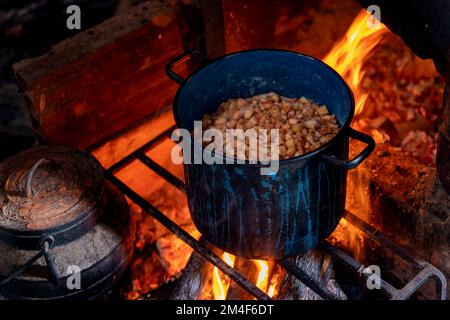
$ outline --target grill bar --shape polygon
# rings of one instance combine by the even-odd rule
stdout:
[[[138,153],[134,156],[138,159],[149,168],[165,179],[175,187],[184,193],[185,193],[185,184],[179,179],[171,173],[167,171],[160,166],[150,158],[145,155],[146,154],[140,153]]]
[[[141,197],[114,175],[115,171],[129,164],[134,160],[138,160],[185,194],[186,190],[184,182],[179,179],[163,167],[158,164],[145,154],[169,136],[176,127],[171,127],[161,133],[156,137],[119,161],[105,171],[105,177],[118,187],[129,198],[192,248],[205,259],[221,270],[226,275],[250,294],[260,300],[270,300],[269,296],[258,288],[239,272],[227,264],[208,247],[194,238],[181,227],[166,216],[153,205]],[[380,278],[381,289],[387,293],[392,300],[405,300],[418,290],[430,279],[435,279],[438,299],[446,300],[447,283],[445,276],[442,272],[426,261],[416,258],[409,252],[396,244],[377,230],[351,213],[347,211],[345,216],[346,220],[367,234],[370,239],[376,241],[385,247],[391,249],[404,259],[421,267],[421,271],[401,289],[397,289],[384,280]],[[340,299],[335,294],[323,287],[309,275],[287,259],[276,262],[282,267],[324,299],[333,300]],[[321,246],[331,254],[336,261],[351,269],[367,279],[370,275],[364,272],[365,267],[340,249],[325,241]]]
[[[256,298],[260,300],[270,300],[270,297],[263,292],[240,273],[233,268],[229,266],[219,257],[200,242],[194,238],[181,227],[166,216],[155,207],[137,194],[117,178],[110,172],[106,171],[107,178],[113,183],[128,197],[168,229],[192,248],[205,259],[214,265],[218,268],[231,279],[247,291]]]
[[[365,266],[354,259],[341,250],[332,245],[328,242],[324,241],[321,245],[321,247],[338,259],[337,261],[361,276],[368,279],[368,275],[364,272]],[[391,296],[397,291],[394,287],[385,281],[380,277],[380,286],[382,290],[386,292]]]
[[[391,286],[386,290],[391,296],[391,300],[406,300],[414,293],[420,289],[424,283],[431,279],[435,281],[437,292],[437,298],[445,301],[447,293],[447,281],[445,275],[437,268],[428,262],[415,256],[405,248],[398,245],[376,229],[350,212],[347,212],[345,219],[349,222],[367,234],[368,234],[370,239],[376,241],[383,246],[392,250],[405,260],[423,269],[401,289],[396,289]]]
[[[301,269],[296,266],[294,262],[288,259],[284,259],[277,262],[278,264],[300,281],[312,290],[322,298],[328,300],[340,300],[342,299],[330,291],[323,287],[312,277]]]
[[[135,151],[128,155],[123,158],[116,163],[109,167],[108,171],[113,172],[125,166],[134,160],[136,154],[144,153],[151,148],[155,147],[166,138],[170,136],[171,132],[176,128],[174,126],[167,129]],[[160,167],[165,171],[168,171],[164,169],[165,168]]]

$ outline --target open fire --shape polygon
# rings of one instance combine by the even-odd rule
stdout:
[[[367,76],[373,74],[371,60],[381,47],[384,39],[391,41],[388,36],[393,36],[383,24],[371,24],[367,22],[373,17],[363,9],[357,15],[342,39],[338,41],[323,59],[328,64],[340,73],[349,85],[355,96],[356,108],[355,112],[357,116],[353,124],[356,128],[366,131],[376,138],[377,142],[385,142],[390,140],[389,132],[377,126],[367,126],[374,104],[370,96],[371,87],[367,83],[374,80]],[[241,259],[225,252],[220,256],[229,266],[237,268],[246,276],[253,281],[256,286],[271,297],[277,298],[281,290],[284,274],[273,262],[261,260],[252,260],[245,262]],[[331,242],[343,248],[360,261],[364,261],[366,248],[365,247],[366,237],[361,231],[350,224],[343,218],[335,231],[329,238]],[[359,217],[370,220],[371,211],[370,202],[364,188],[367,181],[367,172],[363,170],[357,170],[349,182],[348,202],[351,209],[355,210]],[[232,281],[216,267],[206,268],[210,274],[205,278],[209,279],[201,297],[218,300],[227,300],[229,290],[232,288]],[[173,271],[169,266],[169,275],[165,275],[162,280],[166,281],[183,270],[192,251],[184,245],[174,250],[178,254],[170,253],[166,254],[164,249],[158,253],[164,265],[177,266]],[[135,280],[136,288],[129,294],[129,298],[136,298],[138,293],[148,291],[149,287],[144,284],[154,277],[146,278],[150,273],[155,273],[154,266],[148,271],[142,268],[141,262],[137,260],[134,274],[139,274],[139,278]],[[186,218],[188,212],[186,203],[182,209],[183,213],[181,219],[198,239],[198,233]],[[165,146],[160,147],[159,155],[164,154],[169,155],[172,144],[168,141]],[[136,168],[123,176],[123,181],[138,176]],[[170,170],[182,179],[181,168],[169,164]],[[162,201],[167,208],[179,208],[179,203],[171,207],[171,199],[166,199]],[[147,196],[160,202],[160,190],[155,197],[148,193]],[[173,187],[168,186],[164,187],[155,187],[166,192]],[[145,189],[146,185],[137,186],[141,183],[135,180],[137,189]],[[323,271],[327,269],[329,260],[322,265]],[[161,163],[168,164],[170,159],[161,159]],[[172,245],[166,250],[173,251]],[[142,279],[142,272],[147,275]],[[175,240],[172,236],[169,242]],[[158,238],[157,243],[163,241]],[[152,265],[156,262],[151,260]],[[156,284],[152,289],[157,288]]]
[[[389,136],[385,130],[364,126],[370,117],[370,110],[374,105],[370,98],[370,88],[367,84],[367,74],[372,72],[371,60],[381,47],[384,39],[388,39],[389,31],[383,24],[371,25],[366,22],[372,17],[363,9],[356,17],[341,40],[336,43],[323,60],[341,74],[354,92],[356,105],[356,118],[353,125],[359,129],[365,130],[376,138],[378,142],[384,142],[389,140]],[[144,260],[136,260],[133,274],[140,275],[134,281],[135,287],[127,297],[136,299],[140,293],[157,288],[161,280],[166,281],[183,270],[187,263],[192,250],[183,244],[175,250],[172,245],[166,248],[170,253],[166,253],[164,247],[158,253],[164,269],[171,271],[155,282],[154,275],[162,272],[154,266],[154,258],[149,261],[152,266],[147,272],[142,264]],[[271,262],[262,260],[254,260],[244,263],[242,259],[225,252],[220,256],[228,265],[237,268],[246,276],[253,281],[256,286],[271,297],[278,298],[285,274]],[[335,231],[329,238],[331,242],[340,246],[360,261],[364,261],[366,236],[361,231],[350,224],[343,218]],[[349,192],[347,196],[350,207],[362,218],[369,220],[372,213],[368,196],[363,188],[367,182],[367,172],[357,170],[349,182]],[[207,289],[203,288],[202,297],[217,300],[226,300],[233,282],[216,267],[206,268],[209,272]],[[183,175],[181,168],[170,163],[169,155],[172,143],[167,141],[151,156],[160,157],[164,154],[168,156],[160,158],[161,163],[169,166],[169,170],[182,179]],[[158,192],[153,195],[147,190],[147,198],[154,199],[168,208],[180,208],[179,203],[171,205],[172,200],[170,196],[161,200],[161,193],[173,194],[171,186],[166,183],[167,186],[159,185],[154,188]],[[123,181],[134,181],[136,190],[145,190],[148,185],[141,185],[141,178],[136,181],[138,166],[126,173],[120,174]],[[175,219],[183,222],[192,233],[199,237],[198,233],[189,220],[188,215],[187,204],[183,204],[182,209],[183,214]],[[156,243],[174,241],[173,237],[166,241],[162,236]],[[146,135],[145,133],[137,131],[134,136]],[[169,126],[173,123],[170,119],[165,125]],[[154,284],[148,288],[149,281]],[[103,158],[100,151],[98,157]],[[149,226],[145,222],[142,227]],[[153,180],[158,178],[154,177],[148,178]],[[149,236],[154,239],[155,234]]]
[[[373,18],[371,14],[365,10],[361,10],[351,25],[343,38],[335,44],[328,54],[322,60],[335,69],[344,78],[351,88],[355,97],[355,115],[361,114],[364,109],[368,94],[362,86],[363,80],[366,73],[365,64],[373,55],[377,46],[382,40],[384,35],[390,31],[381,23],[370,23]],[[338,242],[355,255],[359,259],[363,258],[364,246],[364,236],[362,232],[351,226],[343,217],[337,229],[330,237],[333,242]],[[258,288],[267,293],[271,297],[276,296],[279,283],[277,283],[277,275],[269,273],[269,262],[262,260],[253,260],[257,268],[257,277],[256,284]],[[229,280],[214,267],[213,287],[215,300],[224,300],[229,286]],[[225,252],[222,257],[230,266],[234,265],[235,257]],[[362,204],[368,202],[362,189],[360,189],[362,194],[354,195],[349,196],[359,197]]]
[[[221,276],[217,267],[214,267],[212,284],[213,288],[214,299],[217,300],[225,300],[226,298],[230,280],[225,278],[222,274]],[[235,256],[232,255],[228,253],[224,253],[222,256],[223,259],[229,266],[234,267]]]
[[[345,278],[346,273],[336,266],[333,254],[326,250],[327,245],[345,252],[360,262],[357,272],[364,273],[364,264],[371,264],[377,259],[370,232],[355,226],[353,218],[342,218],[338,226],[324,244],[301,256],[277,261],[245,259],[220,250],[203,241],[200,233],[193,224],[188,207],[183,167],[171,162],[171,151],[174,144],[164,133],[169,132],[175,123],[170,110],[160,107],[169,105],[176,86],[154,74],[162,74],[167,59],[176,55],[191,39],[179,38],[197,30],[185,30],[181,33],[178,13],[156,1],[140,6],[133,15],[142,18],[140,23],[127,24],[127,15],[57,48],[30,67],[25,60],[16,70],[26,96],[39,136],[46,137],[50,144],[72,144],[89,149],[106,170],[107,179],[116,179],[154,207],[145,207],[124,190],[137,227],[135,251],[127,276],[113,292],[122,298],[133,299],[160,297],[174,299],[254,299],[255,294],[241,283],[221,264],[208,259],[194,246],[195,251],[185,242],[190,237],[222,259],[225,264],[238,272],[264,295],[276,299],[319,299],[318,291],[299,280],[287,263],[302,268],[334,297],[351,299],[341,287],[338,277]],[[377,149],[381,164],[374,171],[373,157],[368,159],[369,164],[349,172],[346,209],[364,222],[378,224],[384,218],[378,214],[384,207],[378,197],[382,192],[374,181],[384,169],[405,179],[413,173],[415,179],[399,187],[405,196],[405,203],[411,203],[406,185],[416,193],[414,181],[424,182],[419,186],[425,190],[425,182],[434,181],[439,115],[442,111],[443,81],[431,63],[417,58],[385,25],[376,22],[368,12],[350,5],[353,21],[348,20],[347,29],[323,37],[323,42],[330,42],[328,47],[321,43],[318,49],[297,30],[304,28],[313,35],[321,34],[320,23],[327,19],[332,20],[327,15],[342,4],[330,4],[330,11],[320,9],[321,5],[306,7],[304,15],[291,16],[288,4],[278,12],[274,23],[273,42],[265,45],[302,52],[320,58],[342,76],[355,94],[355,116],[352,127],[373,137],[379,145]],[[261,29],[246,30],[239,18],[234,19],[235,5],[225,0],[223,8],[225,20],[223,51],[246,48],[230,28],[236,22],[236,29],[253,34],[257,40],[267,26],[260,21]],[[91,43],[84,38],[103,36],[112,25],[116,33],[104,47],[90,46],[80,53],[76,50],[78,43]],[[419,212],[424,202],[440,214],[439,219],[444,216],[434,189],[410,206]],[[175,230],[151,214],[152,210],[161,212],[183,231]],[[83,85],[91,80],[97,77],[102,94]],[[349,158],[361,152],[362,144],[351,141]],[[77,70],[87,65],[94,69],[93,76],[79,75]],[[59,89],[60,77],[72,74],[73,79]],[[52,55],[67,57],[65,61],[52,64]],[[206,45],[209,51],[213,48],[211,34],[207,34]],[[409,245],[406,237],[399,235],[395,241]],[[55,68],[57,72],[38,69],[48,65]],[[403,216],[398,220],[410,227],[410,221]],[[102,120],[95,124],[87,122],[97,116]],[[432,256],[436,260],[445,266],[445,259]],[[79,89],[85,96],[71,96]],[[394,185],[392,194],[401,199]],[[421,170],[406,170],[403,161],[409,167]],[[188,63],[180,74],[193,66]],[[411,229],[402,232],[415,236]],[[122,31],[122,24],[127,25],[128,31]],[[118,79],[108,84],[108,77]],[[110,55],[115,49],[123,53]],[[399,287],[404,284],[393,277]],[[389,163],[400,158],[397,165]],[[250,48],[257,47],[255,43],[249,43]],[[282,42],[287,34],[290,41]],[[73,57],[66,53],[74,51]],[[111,60],[103,58],[111,55]]]
[[[372,23],[373,16],[364,9],[357,16],[349,28],[345,35],[332,49],[324,58],[325,62],[339,72],[349,85],[354,93],[355,101],[355,118],[364,111],[369,93],[366,88],[363,87],[364,77],[367,73],[366,62],[373,56],[378,44],[382,41],[383,36],[390,31],[380,22]],[[332,241],[340,243],[351,252],[358,260],[363,261],[364,255],[364,235],[360,231],[348,224],[344,217],[342,218],[340,224],[331,236]],[[348,181],[355,186],[351,189],[356,192],[347,194],[348,198],[356,198],[359,205],[357,213],[361,217],[368,219],[370,214],[370,208],[369,201],[362,187],[364,171],[356,167],[355,172],[356,178]],[[373,131],[371,134],[377,136]],[[375,140],[379,143],[379,138]]]
[[[367,72],[365,68],[365,64],[374,54],[374,50],[389,30],[381,23],[370,23],[374,17],[366,10],[362,10],[357,16],[349,28],[345,35],[331,50],[322,60],[335,69],[344,78],[351,88],[355,97],[355,114],[358,115],[363,111],[368,94],[362,85],[364,77]]]

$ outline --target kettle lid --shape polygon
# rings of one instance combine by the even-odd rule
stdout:
[[[0,239],[14,240],[14,237],[24,238],[36,238],[55,233],[63,233],[78,225],[97,212],[98,206],[104,190],[104,177],[102,168],[98,161],[87,152],[67,147],[53,146],[39,146],[27,150],[12,157],[0,164]]]

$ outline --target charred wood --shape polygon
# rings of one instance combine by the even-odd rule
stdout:
[[[315,249],[306,254],[289,259],[294,265],[314,279],[323,289],[328,291],[340,299],[346,299],[346,296],[334,278],[333,262],[330,255],[321,249]],[[286,273],[281,285],[278,297],[279,300],[323,300],[320,296],[298,279],[292,274]]]
[[[183,300],[204,299],[211,295],[211,287],[210,285],[213,266],[199,255],[194,252],[191,256],[185,269],[180,277],[172,295],[171,296],[171,300]]]

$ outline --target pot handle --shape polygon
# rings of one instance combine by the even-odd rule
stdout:
[[[185,61],[191,58],[197,58],[205,62],[209,62],[211,59],[210,57],[198,50],[187,50],[187,51],[176,57],[169,62],[166,66],[165,70],[168,77],[179,84],[180,84],[185,81],[185,79],[174,71],[173,68],[180,63]]]
[[[333,157],[323,154],[319,154],[322,160],[330,164],[346,169],[354,169],[360,164],[372,153],[375,148],[376,143],[372,137],[368,135],[350,128],[349,129],[349,137],[365,143],[367,146],[353,159],[348,161],[337,159]]]

